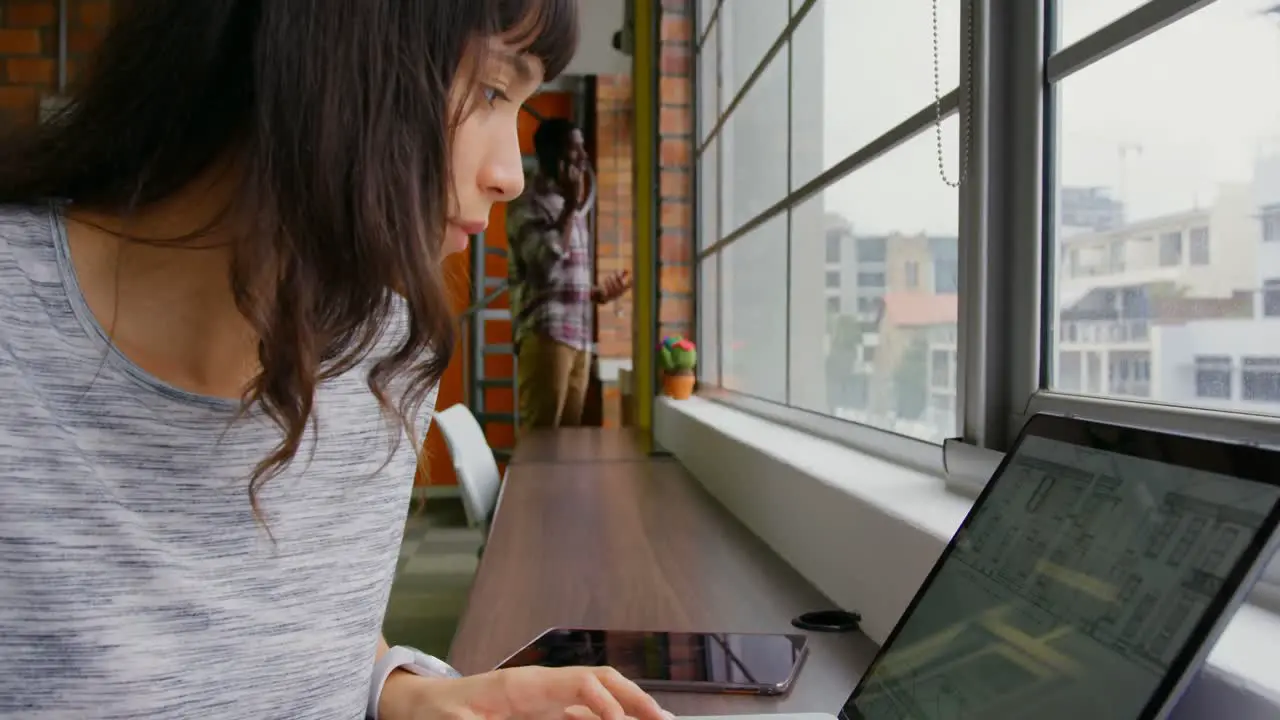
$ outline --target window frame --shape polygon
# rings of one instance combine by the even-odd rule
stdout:
[[[988,338],[987,347],[962,347],[962,351],[983,361],[992,355],[1013,357],[1004,383],[990,363],[969,362],[971,386],[985,386],[988,392],[972,399],[966,412],[965,439],[983,448],[1006,451],[1026,421],[1035,412],[1066,413],[1147,424],[1161,429],[1261,439],[1280,436],[1280,418],[1055,392],[1049,388],[1051,358],[1044,352],[1057,328],[1046,319],[1054,304],[1049,247],[1054,240],[1053,214],[1056,135],[1056,83],[1215,0],[1152,0],[1054,53],[1046,52],[1054,30],[1051,16],[1055,0],[1013,4],[1010,12],[987,17],[989,34],[986,63],[1019,68],[1012,76],[996,77],[995,87],[978,88],[988,100],[977,108],[989,116],[983,119],[987,152],[1010,158],[1010,168],[998,176],[984,177],[986,197],[975,199],[990,228],[978,237],[990,265],[1014,278],[996,297],[1009,308],[1009,323],[973,323],[961,333]],[[1011,241],[1016,236],[1040,238],[1035,247]],[[1028,188],[1019,196],[999,195],[1000,188]],[[985,69],[974,79],[985,86],[992,79]],[[972,285],[982,280],[972,266],[966,277]],[[982,0],[983,6],[1009,7],[1000,0]],[[974,304],[975,298],[961,293],[961,304]],[[1039,338],[1037,343],[1016,342],[1027,337]],[[992,108],[1008,109],[1003,113],[993,113]],[[971,492],[981,484],[968,483]]]
[[[968,92],[962,79],[959,85],[944,93],[940,103],[929,102],[810,180],[797,185],[788,166],[788,191],[783,197],[728,233],[723,232],[723,204],[724,153],[723,142],[716,155],[719,162],[716,205],[721,217],[721,237],[712,240],[697,238],[696,265],[719,258],[723,250],[761,225],[781,215],[790,216],[791,210],[873,161],[893,151],[896,147],[925,133],[931,133],[939,110],[943,122],[961,113],[962,95]],[[878,428],[729,390],[723,388],[723,353],[717,352],[720,369],[714,374],[717,384],[699,390],[703,396],[907,466],[938,474],[944,473],[941,445]],[[796,71],[791,60],[791,37],[819,0],[792,0],[790,17],[777,39],[728,99],[720,89],[716,90],[717,117],[705,138],[699,130],[694,149],[695,173],[707,148],[720,137],[727,120],[756,86],[759,78],[780,53],[787,53],[787,137],[790,144],[792,115],[792,79]],[[693,64],[697,67],[700,53],[712,33],[719,33],[715,45],[722,65],[728,41],[723,37],[732,23],[722,12],[727,0],[715,2],[706,24],[695,12],[695,27],[702,28],[695,42]],[[966,360],[958,351],[956,357],[956,427],[960,426],[962,388],[958,372]],[[718,340],[724,341],[722,297],[717,303]],[[697,104],[703,95],[699,87],[691,92],[695,117],[701,117]],[[968,4],[961,15],[961,34],[971,18]],[[958,244],[964,245],[963,209]],[[978,40],[977,14],[973,14],[975,46]],[[790,398],[790,351],[786,371]],[[789,271],[787,278],[789,303],[791,278]],[[723,292],[724,284],[721,276],[717,291]],[[824,268],[833,264],[827,261],[824,248]],[[699,315],[694,322],[708,321]],[[788,245],[790,241],[790,225],[788,221]],[[841,263],[845,248],[841,247]]]
[[[962,4],[961,34],[971,20],[974,34],[971,81],[947,92],[941,101],[944,120],[967,109],[970,138],[968,174],[959,192],[958,305],[955,402],[959,437],[944,441],[941,446],[885,430],[715,388],[700,391],[704,397],[904,465],[944,476],[948,490],[975,497],[1030,417],[1039,412],[1073,415],[1194,435],[1214,435],[1274,446],[1280,434],[1280,417],[1062,392],[1051,390],[1052,357],[1045,349],[1055,347],[1053,268],[1055,193],[1058,82],[1217,0],[1150,0],[1064,47],[1053,49],[1055,0],[974,0]],[[756,218],[714,242],[701,243],[697,258],[700,263],[775,214],[786,211],[932,126],[933,105],[915,113],[798,188],[789,183],[787,196]],[[1270,565],[1251,600],[1280,612],[1280,557]],[[792,17],[774,47],[764,55],[756,76],[779,49],[789,52],[789,38],[816,0],[794,0]],[[752,75],[728,104],[721,98],[721,109],[731,111],[755,82]],[[1190,233],[1181,232],[1179,264],[1189,263]],[[788,63],[788,119],[791,123],[791,75],[796,70]],[[1088,358],[1080,352],[1082,388]],[[706,139],[695,148],[700,158]]]
[[[1013,113],[992,120],[1001,125],[1028,126],[1037,115],[1043,119],[1034,149],[1029,145],[1012,154],[1011,178],[1024,178],[1040,193],[1040,202],[1029,205],[1006,199],[1002,226],[1016,228],[1040,239],[1033,253],[1024,253],[1011,275],[1034,278],[1033,287],[1014,288],[1003,298],[1013,310],[1014,321],[1002,327],[985,327],[986,334],[998,336],[991,349],[997,354],[1027,351],[1031,357],[1019,357],[1003,384],[995,377],[984,378],[997,388],[974,403],[987,415],[1004,411],[1005,422],[994,422],[1004,435],[988,435],[975,444],[985,449],[1006,451],[1030,416],[1042,412],[1073,415],[1194,435],[1211,435],[1275,446],[1280,433],[1280,417],[1168,404],[1145,399],[1140,401],[1059,393],[1049,388],[1051,358],[1044,349],[1054,347],[1049,317],[1055,303],[1048,249],[1056,244],[1052,225],[1055,178],[1057,87],[1063,79],[1215,1],[1211,0],[1151,0],[1076,41],[1051,53],[1048,42],[1055,34],[1053,14],[1057,0],[1026,3],[1002,17],[1009,54],[993,54],[1008,67],[1031,68],[1011,90]],[[1280,610],[1280,560],[1272,560],[1252,600]],[[986,478],[948,478],[949,486],[970,494],[980,491]],[[1016,343],[1018,337],[1037,337],[1038,343]],[[1014,136],[1026,127],[1001,130]],[[988,140],[1001,145],[1001,135],[993,134]],[[970,425],[965,424],[966,439],[970,439]],[[987,7],[1002,0],[984,0]],[[979,107],[990,112],[992,102]],[[1180,260],[1186,261],[1186,247]]]

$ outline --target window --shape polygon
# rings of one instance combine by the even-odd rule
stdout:
[[[1058,9],[1057,18],[1059,29],[1058,47],[1065,47],[1079,41],[1144,4],[1147,0],[1094,0],[1090,1],[1072,0],[1061,0],[1056,3]]]
[[[884,288],[886,284],[885,272],[858,272],[856,278],[858,287],[871,289]]]
[[[1108,395],[1120,397],[1133,397],[1142,398],[1150,395],[1150,361],[1148,353],[1119,351],[1110,353],[1108,360]]]
[[[990,3],[938,3],[939,102],[934,106],[932,4],[862,0],[724,0],[698,46],[698,77],[714,77],[716,88],[696,87],[699,167],[699,276],[718,301],[701,303],[705,342],[716,342],[718,372],[705,371],[719,398],[895,459],[941,456],[941,439],[959,436],[993,450],[1007,450],[1023,418],[1045,410],[1188,432],[1271,441],[1280,431],[1280,355],[1274,321],[1280,311],[1280,95],[1258,91],[1280,84],[1276,0],[1042,0],[1044,13],[1014,2],[1005,17],[989,17]],[[981,77],[962,95],[963,10],[977,6],[979,27],[1037,41],[981,43],[988,55],[977,69],[1039,68],[1042,73]],[[1111,631],[1150,646],[1152,623],[1167,617],[1165,601],[1139,586]],[[991,130],[967,148],[959,108],[971,95]],[[939,165],[952,181],[969,149],[977,175],[958,192],[939,178]],[[1171,520],[1158,551],[1165,560],[1186,551]],[[1186,557],[1199,564],[1210,529]],[[1279,560],[1263,580],[1280,591]]]
[[[958,262],[954,260],[937,260],[934,264],[934,293],[939,294],[954,294],[958,292]]]
[[[1280,284],[1264,284],[1258,302],[1259,268],[1270,268],[1265,240],[1280,224],[1280,144],[1273,142],[1280,99],[1259,101],[1257,95],[1222,79],[1247,75],[1264,82],[1280,81],[1280,52],[1276,43],[1277,17],[1259,13],[1253,0],[1216,0],[1149,33],[1133,27],[1140,37],[1076,69],[1053,69],[1056,196],[1060,200],[1082,188],[1098,188],[1121,205],[1117,226],[1100,232],[1057,224],[1051,258],[1060,257],[1061,247],[1088,247],[1091,238],[1111,245],[1110,263],[1124,257],[1121,275],[1072,276],[1066,267],[1056,267],[1051,294],[1056,297],[1054,327],[1070,319],[1080,326],[1079,342],[1066,345],[1063,333],[1052,336],[1047,351],[1059,354],[1051,366],[1048,389],[1142,402],[1149,401],[1223,411],[1280,413],[1280,409],[1259,405],[1270,393],[1261,369],[1233,377],[1232,361],[1272,353],[1262,338],[1278,336],[1260,323],[1280,314]],[[1141,4],[1136,0],[1064,0],[1056,3],[1064,35],[1073,21],[1090,33],[1107,23],[1103,19]],[[1063,354],[1083,350],[1097,353],[1103,380],[1095,386],[1090,355],[1082,368]],[[1213,97],[1213,112],[1186,112],[1187,97]],[[1126,286],[1114,305],[1090,302],[1122,281]],[[1231,51],[1187,54],[1186,47],[1223,47]],[[1242,157],[1241,164],[1206,162],[1205,158]],[[1123,254],[1114,248],[1123,239]],[[1151,67],[1164,68],[1153,77]]]
[[[766,52],[786,24],[787,9],[770,0],[735,0],[722,5],[713,32],[718,32],[721,57],[721,107],[727,110],[737,102],[731,113],[723,118],[718,149],[721,162],[721,231],[726,235],[736,230],[784,197],[788,189],[786,173],[778,170],[787,167],[787,103],[788,55],[783,51],[768,58],[760,73],[749,86],[744,83],[766,58]]]
[[[955,377],[951,367],[951,361],[952,353],[945,350],[935,349],[930,352],[930,384],[932,388],[948,388],[952,386]]]
[[[1060,387],[1064,392],[1079,392],[1082,388],[1081,356],[1079,351],[1064,351],[1059,354],[1057,376]]]
[[[919,285],[919,262],[908,261],[905,266],[905,284],[908,289],[916,289]]]
[[[790,45],[795,65],[791,76],[792,108],[792,188],[796,189],[894,128],[912,115],[932,106],[934,98],[933,45],[931,2],[878,3],[873,0],[816,0],[795,29]],[[961,28],[959,3],[939,2],[938,28],[941,54],[939,66],[942,93],[957,87],[960,81],[960,44]],[[872,229],[858,218],[851,217],[860,233]],[[784,6],[783,0],[755,0]],[[879,196],[886,199],[894,197],[882,189]],[[892,229],[916,230],[911,224]],[[949,143],[954,150],[958,136]],[[741,0],[729,0],[729,6]]]
[[[725,388],[771,401],[782,402],[786,399],[787,369],[787,325],[786,228],[785,217],[779,216],[758,226],[722,251],[721,280],[721,383]],[[826,306],[808,321],[825,326]]]
[[[1125,248],[1123,239],[1111,242],[1108,246],[1109,250],[1109,263],[1108,272],[1122,272],[1124,268]]]
[[[698,114],[697,119],[699,140],[706,139],[720,117],[720,94],[716,83],[719,66],[718,32],[710,32],[696,62],[696,81],[698,85]],[[714,199],[713,193],[706,198]]]
[[[698,244],[700,248],[713,244],[720,239],[720,214],[717,202],[717,188],[719,180],[719,167],[717,154],[718,138],[712,140],[705,149],[698,163],[699,171],[699,203],[700,211],[698,221]]]
[[[935,363],[930,338],[937,329],[956,329],[958,308],[956,294],[922,293],[921,259],[929,255],[931,238],[946,238],[954,248],[958,219],[957,193],[937,179],[937,166],[927,160],[937,147],[931,134],[925,131],[835,183],[793,209],[791,310],[792,314],[792,405],[934,442],[954,435],[955,413],[937,413],[931,402],[931,387],[954,388],[956,371],[953,352]],[[869,378],[851,377],[852,363],[830,359],[821,394],[814,379],[797,375],[797,356],[807,347],[821,346],[816,341],[797,337],[796,329],[814,306],[806,300],[799,265],[804,262],[795,220],[817,214],[824,209],[829,213],[834,208],[870,223],[887,237],[885,264],[897,268],[898,280],[892,280],[884,270],[860,270],[854,274],[860,310],[877,309],[879,346],[870,363]],[[832,354],[844,353],[860,342],[866,330],[848,330],[859,334],[856,341],[829,336],[825,344]],[[913,273],[917,289],[895,293],[892,282],[909,283]],[[936,218],[925,233],[901,228],[916,228],[922,218]],[[888,198],[912,194],[913,203],[890,203]],[[943,125],[948,137],[954,138],[956,122],[952,118]],[[866,392],[846,392],[844,388],[866,384]],[[924,188],[919,192],[908,193],[910,187]],[[807,386],[809,393],[796,393]]]
[[[1265,242],[1280,242],[1280,203],[1268,205],[1262,208],[1261,216],[1262,226],[1262,240]]]
[[[1254,402],[1280,403],[1280,357],[1245,357],[1242,362],[1242,396],[1245,401]]]
[[[1280,317],[1280,279],[1269,279],[1264,281],[1262,293],[1262,314],[1266,317]]]
[[[1196,356],[1195,361],[1195,390],[1196,396],[1201,398],[1230,399],[1232,395],[1232,359],[1227,356]]]
[[[1196,227],[1191,229],[1190,234],[1190,264],[1198,266],[1205,266],[1210,264],[1209,231],[1207,227]]]
[[[861,237],[857,239],[857,259],[860,264],[865,263],[882,263],[886,260],[887,254],[887,247],[886,238],[882,237]]]
[[[717,238],[700,240],[699,265],[719,261],[719,304],[708,303],[720,329],[721,389],[937,443],[954,433],[954,411],[943,428],[932,421],[930,383],[950,375],[943,387],[955,388],[956,356],[953,347],[944,366],[930,369],[931,333],[942,327],[954,335],[957,323],[958,193],[938,176],[939,137],[949,178],[959,174],[960,136],[955,98],[960,76],[960,6],[938,3],[941,92],[950,94],[939,119],[935,117],[933,11],[928,3],[867,4],[842,0],[818,0],[800,6],[787,38],[787,1],[735,0],[721,4],[698,50],[700,118],[700,127],[713,129],[698,140],[698,167],[719,166],[701,174],[699,212],[718,211],[718,226],[700,216],[699,231]],[[913,295],[902,302],[892,300],[906,266]],[[816,191],[792,197],[806,182],[817,186]],[[708,71],[716,64],[704,54],[719,54],[718,73]],[[876,68],[876,72],[845,72],[850,67]],[[710,77],[718,88],[704,87]]]
[[[842,234],[838,232],[828,232],[826,239],[826,262],[829,264],[836,264],[840,263],[842,253],[841,248]]]
[[[721,83],[726,107],[730,99],[741,92],[745,83],[764,59],[766,53],[781,33],[789,20],[788,3],[780,3],[773,0],[731,0],[721,3],[719,18],[721,24],[722,59],[723,65]],[[777,106],[786,108],[784,102]]]
[[[1161,234],[1159,238],[1159,265],[1162,267],[1168,267],[1180,265],[1182,261],[1182,232],[1170,232]]]
[[[1011,348],[1040,326],[1059,327],[1068,319],[1080,327],[1076,343],[1063,347],[1064,332],[1043,336],[1048,376],[1007,380],[1001,387],[1014,390],[1010,407],[991,394],[966,400],[985,412],[1066,412],[1182,431],[1270,441],[1280,429],[1280,367],[1268,318],[1268,284],[1254,307],[1260,275],[1280,260],[1268,246],[1280,241],[1280,147],[1275,130],[1280,98],[1263,97],[1227,78],[1248,77],[1268,88],[1280,81],[1274,3],[1257,0],[1213,0],[1197,3],[1163,3],[1150,0],[1058,0],[1048,3],[1049,26],[1054,28],[1043,78],[1049,90],[1040,109],[1051,124],[1040,125],[1031,108],[1012,122],[1026,132],[1049,129],[1043,162],[1018,157],[1002,179],[1044,177],[1051,196],[1043,208],[1051,222],[1043,257],[1049,258],[1048,299],[1012,330],[986,323],[979,330],[998,333]],[[1109,257],[1123,283],[1141,291],[1140,302],[1114,307],[1089,301],[1101,290],[1117,287],[1117,276],[1099,274],[1090,243],[1126,238],[1124,252]],[[1072,210],[1084,198],[1108,198],[1106,223],[1079,222],[1099,214]],[[992,61],[1000,67],[1040,61],[1033,50],[1013,51]],[[1002,297],[1012,307],[1035,302],[1036,285],[1027,284]],[[1264,574],[1267,597],[1280,591],[1280,560]],[[1025,210],[1013,202],[1000,215],[1008,222]],[[1139,632],[1139,619],[1125,623],[1121,637]],[[1214,99],[1189,111],[1187,97]],[[1157,598],[1142,596],[1138,619]],[[1029,262],[1016,264],[1009,272],[1034,271]],[[980,197],[974,207],[992,207],[989,197]],[[1097,394],[1121,401],[1099,404]],[[1019,31],[1035,32],[1029,19]],[[1280,314],[1280,296],[1270,308]],[[1116,333],[1106,325],[1123,323]]]

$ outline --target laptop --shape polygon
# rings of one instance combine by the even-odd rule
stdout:
[[[1280,451],[1045,414],[1032,417],[839,713],[840,720],[1160,720],[1168,715],[1274,552],[1280,511]],[[776,720],[833,720],[828,714],[771,715],[745,717]]]

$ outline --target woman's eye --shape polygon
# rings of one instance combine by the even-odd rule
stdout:
[[[507,96],[502,91],[495,88],[486,86],[482,88],[483,96],[486,102],[490,105],[494,105],[499,101],[506,100]]]

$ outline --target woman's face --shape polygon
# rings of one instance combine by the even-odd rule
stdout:
[[[462,88],[452,99],[452,110],[461,112],[462,120],[454,132],[451,149],[451,207],[444,245],[445,255],[466,249],[468,236],[484,231],[493,203],[511,201],[523,191],[524,177],[517,131],[518,118],[521,106],[537,89],[544,77],[543,64],[536,58],[513,50],[498,40],[491,40],[480,61],[485,64],[473,71],[465,62],[462,77],[475,79],[474,83],[459,83]]]

